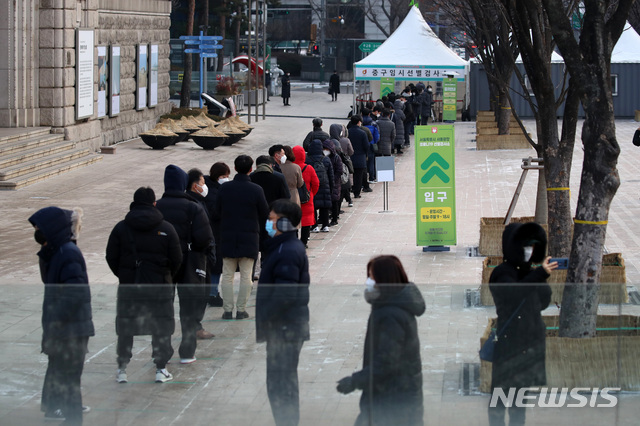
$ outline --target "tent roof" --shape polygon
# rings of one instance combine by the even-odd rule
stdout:
[[[613,50],[612,54],[611,63],[640,63],[640,36],[631,26],[627,21],[623,32]]]
[[[355,65],[393,65],[416,66],[432,65],[437,66],[465,66],[466,62],[444,44],[427,24],[417,7],[411,7],[409,12],[403,21],[390,37],[372,53]]]

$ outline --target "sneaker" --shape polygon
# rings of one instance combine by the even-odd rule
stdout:
[[[321,230],[321,232],[329,232],[329,228],[328,226],[324,226]]]
[[[191,364],[195,362],[196,360],[196,358],[194,357],[190,358],[181,358],[180,363],[183,364]],[[162,370],[156,370],[159,371],[167,371],[164,369]]]
[[[396,154],[400,155],[404,153],[402,150],[398,149],[396,153]]]
[[[348,207],[353,207],[353,202],[349,202],[348,205]]]
[[[232,312],[224,312],[222,316],[222,319],[225,320],[229,320],[233,319],[233,315]]]
[[[362,192],[364,192],[369,193],[374,191],[370,188],[363,188]]]
[[[164,369],[157,369],[156,372],[156,377],[155,382],[158,383],[163,383],[172,380],[173,378],[172,374],[167,371],[165,367]],[[194,360],[195,362],[195,357]]]
[[[249,314],[245,311],[240,312],[240,311],[236,313],[236,320],[240,320],[249,318]]]
[[[329,223],[330,228],[331,226],[335,226],[338,225],[338,221],[336,220],[334,220]]]
[[[340,215],[341,214],[345,213],[345,211],[343,210],[339,210]]]
[[[61,409],[56,409],[55,411],[47,412],[46,412],[44,416],[45,420],[62,421],[66,420],[65,419],[64,414],[63,414]]]
[[[375,179],[373,180],[369,180],[368,183],[371,184],[379,182]]]
[[[214,334],[207,331],[203,329],[196,331],[196,335],[197,339],[204,340],[212,339],[216,336]]]
[[[316,227],[312,228],[310,232],[313,233],[319,233],[320,231],[320,230],[319,226],[314,226]]]
[[[91,411],[91,407],[89,406],[82,406],[82,412],[83,414],[87,413]]]
[[[208,305],[212,307],[222,307],[223,305],[223,301],[219,293],[218,295],[214,296],[210,296],[208,301]]]
[[[119,383],[127,383],[128,381],[126,370],[122,369],[118,369],[117,371],[116,380]]]

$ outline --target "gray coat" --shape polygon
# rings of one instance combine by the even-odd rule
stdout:
[[[396,129],[396,134],[394,144],[397,145],[404,145],[404,125],[405,115],[403,111],[404,107],[403,103],[399,100],[396,100],[394,104],[394,112],[393,116]]]
[[[391,149],[395,139],[396,139],[396,128],[395,124],[391,121],[389,117],[380,117],[377,122],[380,135],[380,140],[378,143],[378,153],[385,156],[391,156]]]

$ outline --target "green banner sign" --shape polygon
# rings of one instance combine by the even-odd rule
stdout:
[[[443,120],[448,121],[455,121],[457,117],[456,116],[457,92],[457,78],[444,78],[443,81]]]
[[[380,42],[362,42],[359,46],[359,50],[364,53],[370,53],[376,50],[382,43]]]
[[[457,244],[456,233],[455,184],[455,138],[453,125],[428,125],[415,127],[416,161],[415,165],[416,181],[416,214],[417,246],[449,246]]]
[[[381,97],[386,96],[387,96],[392,92],[394,91],[395,82],[395,78],[391,77],[383,77],[380,79],[381,85]]]

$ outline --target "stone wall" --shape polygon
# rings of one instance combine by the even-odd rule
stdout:
[[[171,0],[40,0],[39,23],[39,74],[40,82],[39,91],[40,125],[53,127],[54,131],[65,134],[65,138],[97,150],[104,145],[110,145],[136,137],[138,133],[154,126],[159,116],[170,112],[169,93],[169,36]],[[76,71],[75,28],[95,28],[95,45],[117,45],[121,46],[121,97],[120,112],[118,116],[97,118],[98,75],[97,66],[97,47],[94,51],[95,59],[94,82],[94,116],[87,119],[75,121],[76,83]],[[136,45],[150,43],[159,44],[158,106],[139,111],[135,110],[135,95]]]

